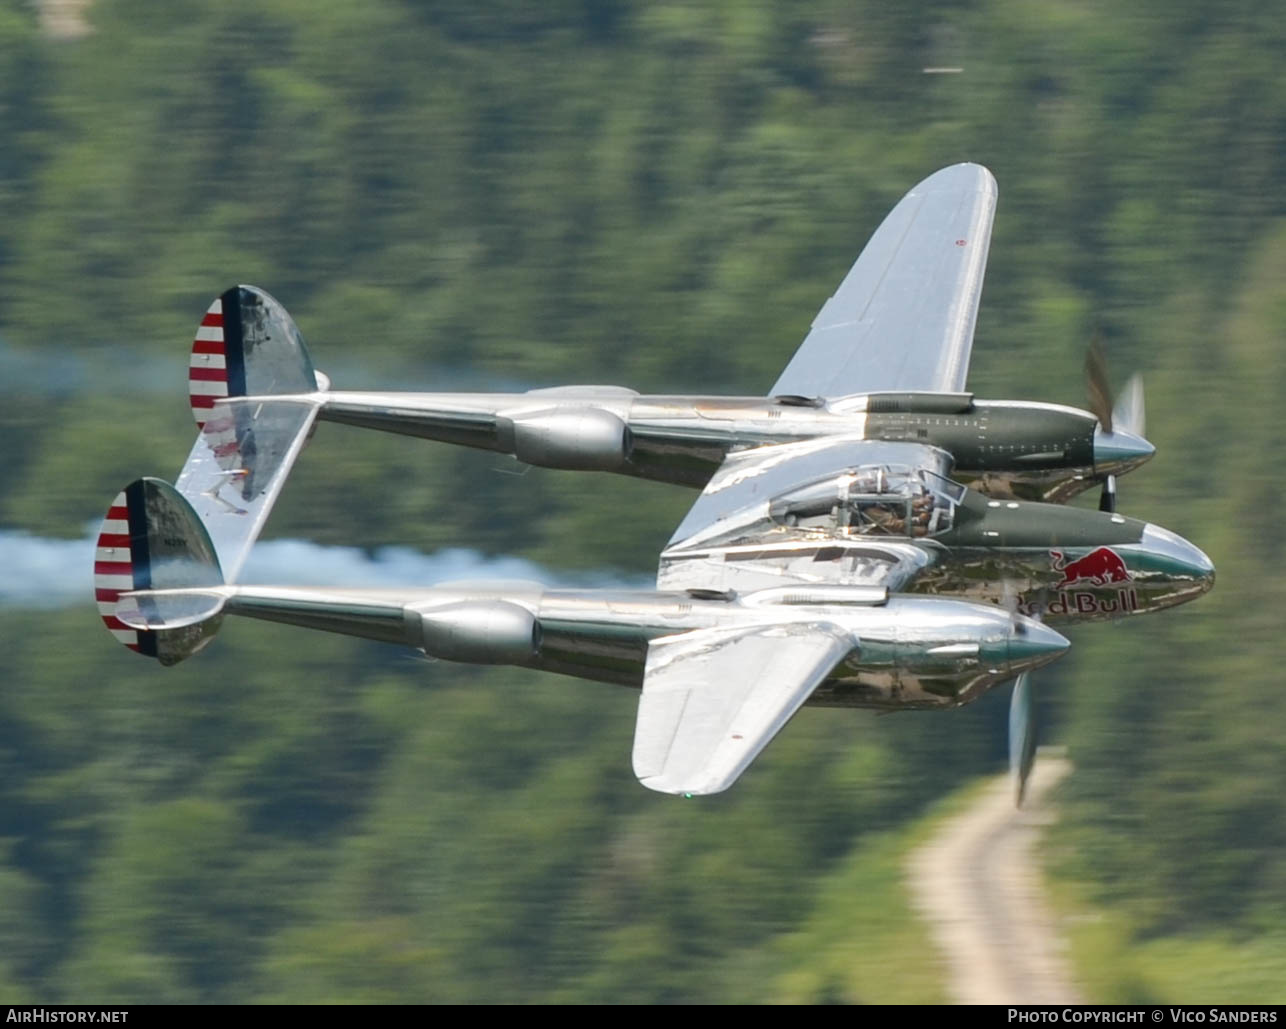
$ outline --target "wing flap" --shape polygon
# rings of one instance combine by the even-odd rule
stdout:
[[[962,163],[937,172],[909,191],[881,224],[833,296],[822,307],[811,330],[770,393],[828,397],[896,390],[959,392],[964,389],[997,196],[995,180],[985,167]]]
[[[637,720],[633,755],[634,771],[645,787],[662,792],[693,795],[721,792],[729,788],[839,662],[857,645],[852,635],[827,621],[698,630],[653,641],[649,648]]]

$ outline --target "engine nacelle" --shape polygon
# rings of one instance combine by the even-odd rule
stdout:
[[[424,650],[432,656],[453,661],[487,664],[527,664],[539,652],[541,631],[538,621],[530,611],[520,605],[500,600],[478,600],[460,602],[420,612]]]
[[[632,435],[626,423],[611,412],[592,407],[574,407],[499,418],[497,424],[500,444],[520,461],[537,466],[571,470],[617,471],[628,459],[633,444]]]

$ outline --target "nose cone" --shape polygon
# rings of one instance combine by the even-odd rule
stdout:
[[[1166,574],[1178,579],[1187,579],[1201,586],[1201,593],[1213,587],[1215,570],[1211,561],[1200,549],[1182,537],[1157,525],[1149,523],[1144,528],[1141,539],[1141,545],[1153,562],[1159,562]]]
[[[1110,433],[1104,432],[1100,426],[1095,429],[1093,445],[1095,472],[1101,475],[1108,474],[1121,475],[1140,466],[1153,456],[1155,449],[1144,437],[1122,429]]]
[[[1008,638],[1009,667],[1012,672],[1023,672],[1048,664],[1061,656],[1069,647],[1069,641],[1061,634],[1040,622],[1024,616],[1016,616]]]

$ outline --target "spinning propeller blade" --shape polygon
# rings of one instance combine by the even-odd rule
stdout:
[[[1118,429],[1129,432],[1141,437],[1145,435],[1145,408],[1142,376],[1136,373],[1128,381],[1124,389],[1117,398],[1112,413],[1113,420]]]
[[[1034,763],[1037,733],[1034,698],[1028,672],[1024,672],[1016,680],[1012,691],[1008,725],[1009,741],[1009,767],[1015,790],[1015,805],[1021,807],[1024,798],[1026,784]],[[1003,605],[1009,610],[1017,631],[1023,631],[1023,623],[1016,618],[1018,595],[1011,583],[1006,582]],[[1039,622],[1047,600],[1042,590],[1032,617]]]
[[[1089,346],[1085,364],[1089,410],[1098,418],[1100,425],[1095,435],[1095,461],[1125,472],[1151,455],[1152,447],[1144,438],[1144,405],[1142,379],[1138,374],[1132,376],[1124,390],[1114,401],[1104,352],[1097,335]],[[1117,504],[1116,474],[1110,472],[1105,475],[1099,505],[1099,511],[1115,512]]]
[[[1014,781],[1016,806],[1021,807],[1024,797],[1026,783],[1034,762],[1036,742],[1036,729],[1035,712],[1029,676],[1025,671],[1014,683],[1009,714],[1009,761],[1011,776]]]
[[[1088,408],[1098,419],[1105,433],[1112,433],[1113,427],[1112,392],[1108,375],[1106,359],[1097,334],[1088,348],[1085,364],[1087,387]]]

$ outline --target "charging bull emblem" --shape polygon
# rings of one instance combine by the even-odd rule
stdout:
[[[1063,551],[1050,550],[1053,570],[1063,572],[1063,578],[1054,588],[1064,589],[1086,583],[1099,587],[1111,584],[1129,582],[1132,577],[1124,561],[1111,548],[1099,547],[1080,559],[1066,563]]]

